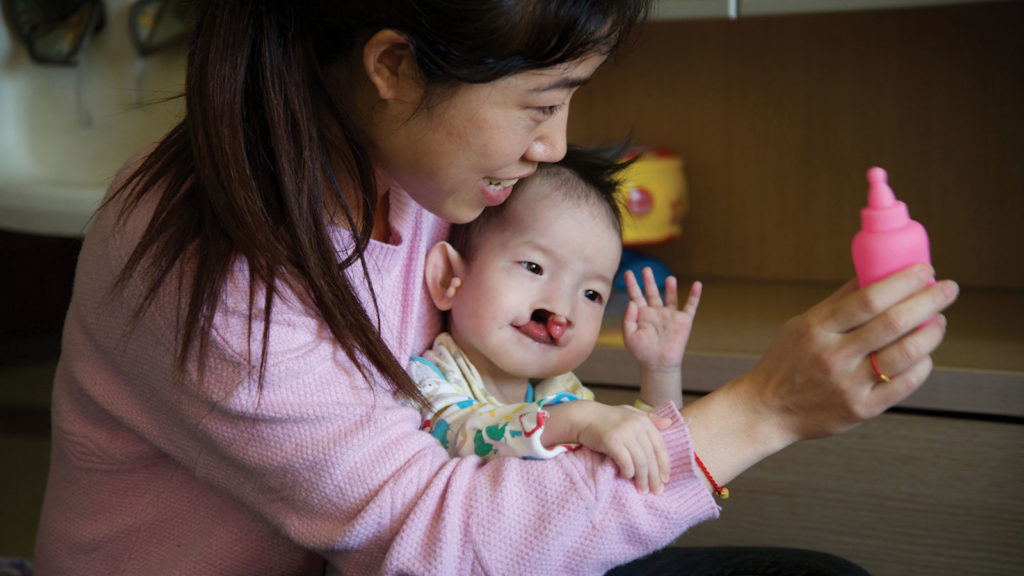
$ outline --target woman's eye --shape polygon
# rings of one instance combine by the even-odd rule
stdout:
[[[524,269],[533,274],[539,275],[543,275],[543,268],[539,265],[533,262],[525,261],[519,263]]]
[[[598,291],[594,290],[584,290],[584,297],[589,300],[594,302],[601,303],[603,300],[603,296]]]
[[[559,104],[557,105],[545,106],[537,107],[536,110],[538,110],[542,116],[546,118],[555,115],[559,111],[563,104]]]

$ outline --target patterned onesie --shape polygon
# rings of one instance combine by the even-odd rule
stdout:
[[[487,459],[502,456],[542,459],[550,458],[579,447],[575,443],[545,448],[541,442],[542,431],[548,414],[544,407],[581,399],[593,400],[594,396],[572,372],[530,384],[524,403],[504,404],[489,393],[478,372],[447,332],[442,332],[435,340],[433,346],[420,357],[414,355],[409,364],[408,371],[429,401],[428,407],[421,409],[423,429],[429,431],[452,456],[476,455]]]

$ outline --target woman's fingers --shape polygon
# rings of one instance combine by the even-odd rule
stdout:
[[[940,344],[945,334],[946,320],[940,313],[957,299],[958,287],[954,281],[941,281],[929,286],[932,270],[930,266],[920,264],[859,290],[852,281],[806,313],[787,322],[751,372],[734,389],[757,400],[753,405],[761,408],[783,442],[826,436],[842,432],[898,403],[919,388],[932,369],[931,355]],[[879,371],[887,378],[879,377],[871,363],[872,351]]]
[[[868,387],[861,403],[855,410],[862,419],[872,418],[892,406],[897,404],[914,392],[925,382],[933,367],[933,361],[931,355],[943,340],[947,324],[946,317],[940,314],[934,317],[920,329],[914,330],[875,352],[868,352],[858,369],[868,383]]]
[[[916,366],[923,360],[929,357],[941,343],[945,333],[947,319],[942,315],[938,315],[927,324],[890,344],[874,352],[874,363],[872,364],[870,352],[867,361],[869,369],[869,376],[880,384],[885,384],[887,379],[891,381],[897,379],[906,371]]]
[[[869,394],[869,401],[873,407],[870,416],[876,415],[895,405],[917,390],[924,382],[932,370],[933,364],[931,356],[924,356],[920,361],[894,376],[890,377],[890,381],[877,384]]]
[[[814,312],[822,314],[829,318],[831,325],[823,327],[839,332],[846,332],[869,322],[880,314],[924,288],[933,279],[934,271],[929,265],[919,264],[908,268],[857,291],[856,284],[849,283],[816,307]]]
[[[907,338],[921,331],[914,329],[930,327],[938,318],[938,314],[955,301],[960,288],[953,281],[945,280],[916,293],[911,297],[897,303],[879,313],[868,322],[856,330],[861,347],[857,352],[866,355],[873,351],[878,351],[900,340],[904,343],[896,348],[894,353],[887,353],[891,357],[900,352],[909,360],[919,359],[918,348],[928,348],[928,354],[934,347],[921,346],[920,339]],[[944,330],[944,326],[939,332],[935,347],[941,340],[941,334]],[[935,335],[935,331],[929,331],[925,335]]]

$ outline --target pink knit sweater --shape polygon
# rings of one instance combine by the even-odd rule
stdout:
[[[80,259],[54,388],[52,461],[35,557],[37,575],[321,574],[325,558],[345,574],[595,574],[667,544],[689,527],[719,512],[695,469],[687,430],[678,412],[668,406],[658,411],[676,421],[664,434],[673,460],[672,478],[663,496],[639,495],[631,483],[616,477],[616,467],[600,455],[583,449],[552,460],[450,458],[431,436],[418,430],[420,414],[395,402],[384,383],[369,384],[334,343],[326,327],[289,294],[278,300],[273,313],[268,366],[262,392],[258,392],[247,358],[249,345],[257,352],[262,326],[255,325],[251,344],[246,327],[246,266],[238,265],[215,322],[205,386],[198,389],[194,372],[181,380],[173,370],[178,303],[172,280],[134,330],[125,332],[141,291],[137,282],[115,292],[111,286],[150,215],[145,202],[125,229],[114,229],[110,212],[100,213],[88,234]],[[383,335],[400,361],[425,350],[439,328],[439,319],[421,285],[424,251],[443,235],[447,227],[401,192],[392,192],[390,219],[396,243],[372,243],[366,255],[380,306]],[[334,235],[340,250],[351,238],[340,229]]]

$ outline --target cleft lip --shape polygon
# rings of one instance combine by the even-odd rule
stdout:
[[[551,314],[550,312],[543,310],[536,310],[531,315],[530,319],[522,325],[514,326],[518,331],[535,342],[548,345],[557,344],[557,339],[549,332],[547,321]]]
[[[549,310],[539,309],[534,311],[531,315],[531,320],[537,322],[541,324],[546,325],[552,313]]]
[[[532,312],[529,322],[519,328],[521,332],[538,342],[558,345],[560,340],[564,336],[569,323],[566,317],[544,309],[539,309]]]

